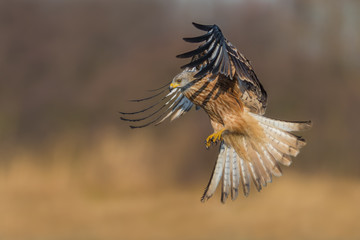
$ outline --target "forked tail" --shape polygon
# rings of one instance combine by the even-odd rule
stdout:
[[[306,130],[311,128],[311,121],[301,121],[293,122],[270,119],[253,113],[248,114],[256,120],[258,129],[262,134],[261,138],[256,138],[250,134],[234,135],[229,135],[225,137],[220,146],[220,151],[210,180],[201,199],[203,201],[209,199],[214,193],[222,177],[222,191],[221,200],[224,204],[230,194],[233,201],[237,198],[240,185],[245,196],[249,195],[250,187],[250,181],[252,180],[257,190],[259,191],[272,181],[272,175],[277,176],[283,175],[279,164],[289,166],[292,162],[291,157],[297,156],[300,149],[307,144],[304,139],[290,132]]]

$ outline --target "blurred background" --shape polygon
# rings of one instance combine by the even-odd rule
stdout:
[[[247,0],[238,1],[178,0],[91,1],[81,0],[1,0],[0,8],[0,239],[297,239],[360,239],[360,164],[359,157],[360,111],[360,2],[356,0]],[[120,121],[118,111],[137,111],[145,105],[126,100],[150,96],[146,90],[161,86],[170,81],[186,61],[174,58],[178,54],[193,49],[194,45],[183,42],[182,37],[197,36],[201,33],[191,25],[191,21],[219,25],[226,36],[252,63],[269,96],[267,116],[287,120],[313,120],[313,129],[302,134],[308,144],[289,168],[283,168],[283,175],[258,194],[252,186],[251,196],[221,205],[219,192],[205,204],[200,203],[202,192],[207,183],[217,156],[217,147],[207,151],[203,141],[212,131],[208,118],[203,111],[191,111],[177,121],[143,129],[131,130],[125,122]]]

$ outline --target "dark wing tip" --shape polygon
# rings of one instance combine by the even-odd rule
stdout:
[[[175,56],[177,57],[175,58],[186,58],[191,57],[184,54],[180,54]]]
[[[205,31],[207,31],[207,33],[201,36],[190,38],[184,38],[185,42],[197,43],[207,41],[196,49],[176,56],[178,58],[193,58],[188,64],[181,66],[182,69],[189,67],[195,67],[200,71],[193,77],[198,78],[203,78],[206,74],[211,73],[212,75],[216,75],[220,73],[230,77],[232,79],[231,71],[230,66],[231,68],[230,57],[228,51],[229,46],[227,44],[226,40],[219,27],[215,24],[211,25],[205,25],[193,22],[192,24],[198,29]]]
[[[160,95],[164,92],[168,90],[169,89],[165,89],[161,91],[160,92],[153,95],[152,96],[140,99],[131,99],[127,101],[134,102],[139,102],[149,100],[154,98]]]
[[[208,33],[205,34],[197,37],[187,37],[183,38],[184,41],[192,43],[197,43],[205,41],[209,39],[211,35],[212,34],[208,32]]]
[[[307,130],[311,128],[312,128],[313,124],[311,120],[307,120],[309,121],[304,121],[303,129],[301,130]]]
[[[209,198],[210,197],[206,196],[206,191],[202,197],[201,197],[200,201],[203,203],[205,203]]]
[[[205,25],[193,22],[191,23],[197,28],[204,31],[209,31],[215,26],[217,25]]]

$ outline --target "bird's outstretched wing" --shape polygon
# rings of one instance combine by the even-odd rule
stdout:
[[[160,91],[152,96],[140,99],[131,100],[129,101],[135,102],[139,102],[148,101],[155,98],[160,98],[158,101],[141,110],[133,112],[118,112],[122,115],[120,118],[121,120],[134,123],[139,123],[141,124],[130,125],[131,128],[142,128],[148,126],[152,124],[157,125],[161,123],[170,117],[171,121],[178,118],[188,111],[190,111],[194,104],[186,97],[182,93],[180,89],[174,89],[170,91],[168,89],[169,84],[167,84],[159,89],[149,90],[152,91]],[[149,113],[145,116],[142,116],[143,113]],[[129,118],[128,116],[135,116]]]
[[[202,78],[207,75],[213,76],[208,79],[214,79],[218,74],[222,74],[232,80],[237,80],[239,84],[240,89],[244,95],[242,99],[246,105],[249,98],[249,105],[254,105],[253,101],[256,100],[261,109],[265,109],[267,104],[267,94],[257,77],[249,61],[226,39],[217,25],[202,25],[197,23],[193,23],[194,26],[199,29],[207,32],[206,34],[196,37],[188,38],[184,38],[185,42],[196,43],[205,42],[194,50],[178,55],[177,58],[192,58],[191,62],[181,67],[182,68],[191,68],[195,67],[198,69],[198,73],[193,77],[198,78]]]

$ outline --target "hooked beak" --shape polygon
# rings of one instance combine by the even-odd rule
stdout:
[[[173,89],[179,87],[179,84],[175,83],[171,83],[169,88],[170,88],[171,91]]]

